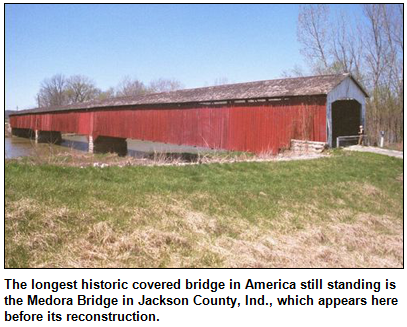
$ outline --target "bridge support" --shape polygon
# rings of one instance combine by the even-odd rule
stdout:
[[[62,136],[60,132],[54,131],[40,131],[36,130],[34,134],[35,138],[35,141],[39,143],[45,143],[60,144],[62,141]]]
[[[93,142],[93,139],[90,135],[89,140],[89,152],[98,153],[108,153],[112,152],[116,153],[120,156],[125,156],[127,153],[127,142],[125,138],[108,137],[104,136],[98,136]],[[93,149],[93,151],[90,150]]]
[[[90,135],[88,137],[88,152],[90,153],[94,153],[94,146],[93,137],[94,136]]]

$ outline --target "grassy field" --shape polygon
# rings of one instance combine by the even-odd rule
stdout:
[[[32,164],[22,161],[5,161],[5,267],[403,267],[403,160],[369,153],[346,153],[339,150],[326,158],[303,161],[218,164],[164,167],[79,167]]]

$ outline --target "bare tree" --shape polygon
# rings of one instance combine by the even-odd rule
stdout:
[[[367,72],[369,75],[370,87],[374,90],[378,88],[382,77],[386,68],[386,62],[388,58],[388,51],[387,40],[383,26],[385,17],[384,14],[384,5],[380,4],[365,4],[363,6],[364,14],[368,22],[365,26],[364,34],[365,40],[364,44],[366,50],[365,57]]]
[[[95,84],[92,80],[85,76],[81,75],[74,75],[67,79],[66,95],[68,103],[78,103],[87,101],[92,100],[96,98],[100,95],[101,91],[100,89],[96,88]]]
[[[308,60],[314,71],[320,74],[328,72],[330,67],[328,61],[328,51],[329,35],[328,31],[329,7],[324,4],[319,4],[317,5],[304,5],[300,6],[297,29],[297,34],[298,40],[302,46],[301,52]]]
[[[116,93],[113,87],[110,87],[110,88],[104,91],[100,92],[99,96],[98,94],[98,99],[100,100],[104,100],[108,99],[113,98],[116,96]]]
[[[302,44],[301,52],[307,60],[310,66],[312,73],[317,74],[353,73],[359,80],[362,76],[361,71],[361,64],[362,44],[358,35],[355,31],[356,25],[351,23],[353,20],[345,12],[341,12],[333,17],[329,14],[329,10],[327,5],[306,5],[300,7],[300,11],[298,20],[297,33],[298,41]]]
[[[142,95],[147,93],[147,89],[143,82],[140,81],[136,79],[132,79],[128,76],[125,76],[119,84],[116,89],[116,96],[133,96]]]
[[[384,19],[383,23],[389,49],[389,56],[388,61],[389,65],[389,83],[394,90],[400,96],[402,96],[403,86],[403,44],[404,46],[403,37],[403,14],[402,5],[398,4],[393,6],[387,5],[383,7],[383,15]]]
[[[401,46],[403,42],[400,37],[403,29],[402,13],[397,5],[375,4],[364,4],[363,8],[367,23],[364,30],[365,50],[366,73],[368,77],[368,85],[371,91],[372,96],[368,103],[367,120],[370,131],[377,137],[380,130],[387,131],[387,138],[390,143],[402,141],[403,137],[403,95],[404,91],[403,84],[403,50]]]
[[[67,103],[65,88],[66,90],[67,81],[64,75],[58,74],[50,78],[44,79],[41,84],[40,89],[37,95],[37,101],[38,107],[49,107],[62,105]]]
[[[155,80],[151,81],[148,87],[148,92],[156,93],[157,92],[166,92],[178,90],[184,88],[183,84],[179,81],[175,79],[168,79],[160,78]]]
[[[281,74],[281,77],[286,78],[296,77],[300,77],[305,76],[305,75],[304,71],[302,67],[298,65],[294,65],[294,68],[288,70],[284,70]]]
[[[212,85],[216,86],[228,84],[230,83],[229,79],[226,77],[219,77],[214,80],[214,84]]]

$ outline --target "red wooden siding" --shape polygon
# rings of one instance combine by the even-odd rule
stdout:
[[[74,133],[87,135],[92,134],[95,139],[98,135],[106,136],[128,138],[170,143],[259,153],[271,151],[275,153],[281,148],[288,147],[292,138],[326,142],[326,97],[299,97],[281,101],[275,101],[246,105],[215,106],[201,107],[196,106],[177,108],[132,108],[128,109],[114,108],[110,110],[79,111],[59,112],[10,116],[10,123],[12,128],[20,128],[35,129],[47,131],[60,131],[64,133]]]

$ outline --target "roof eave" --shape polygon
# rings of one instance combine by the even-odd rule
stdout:
[[[316,93],[314,94],[288,95],[275,96],[263,97],[243,98],[223,99],[217,99],[197,101],[174,102],[152,103],[137,103],[133,104],[113,105],[89,107],[68,108],[51,110],[37,111],[40,108],[31,109],[18,112],[9,115],[9,117],[13,116],[17,116],[29,114],[34,114],[55,113],[71,111],[78,111],[99,110],[117,108],[125,108],[145,106],[159,106],[184,105],[202,104],[207,103],[243,101],[264,100],[271,100],[289,98],[295,98],[315,96],[326,96],[328,93]]]

